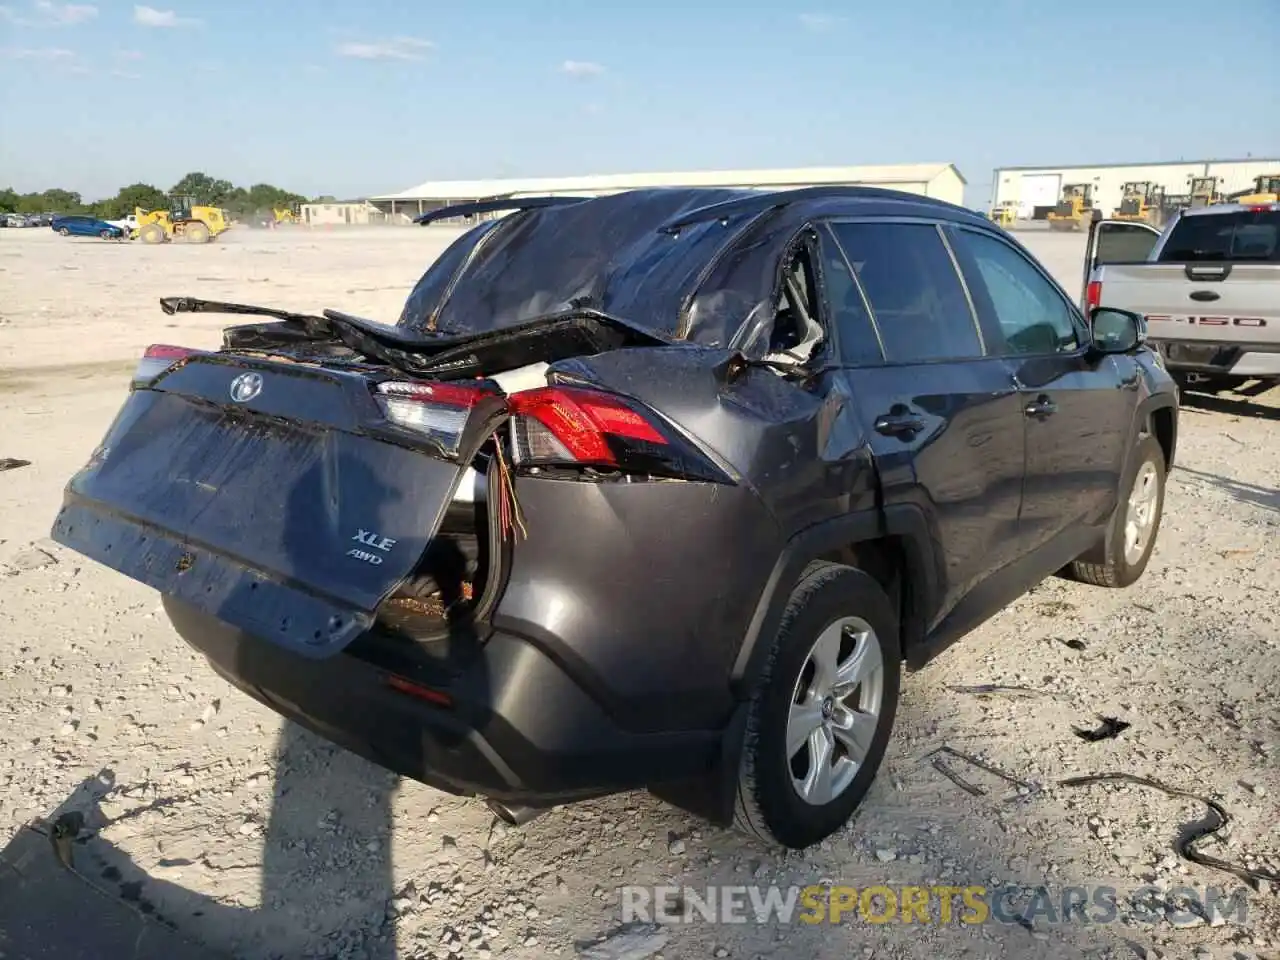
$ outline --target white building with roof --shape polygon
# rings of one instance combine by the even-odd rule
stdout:
[[[950,162],[894,165],[822,167],[783,169],[620,174],[572,177],[444,181],[429,181],[399,193],[373,197],[369,200],[393,220],[407,221],[424,212],[457,203],[498,198],[565,195],[574,196],[600,196],[642,188],[679,186],[779,190],[832,185],[876,186],[910,192],[962,204],[966,180]]]
[[[1088,166],[1030,167],[1008,167],[996,169],[993,174],[992,208],[1007,204],[1016,205],[1019,219],[1043,219],[1059,201],[1065,187],[1088,184],[1092,189],[1094,205],[1108,216],[1120,207],[1125,183],[1147,182],[1163,188],[1168,197],[1190,195],[1193,180],[1212,178],[1216,192],[1224,195],[1251,187],[1255,177],[1280,174],[1280,159],[1247,158],[1237,159],[1104,164]]]

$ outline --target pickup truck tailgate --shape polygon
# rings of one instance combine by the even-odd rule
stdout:
[[[1112,265],[1099,268],[1100,305],[1141,312],[1147,319],[1150,336],[1155,340],[1227,342],[1280,348],[1280,264],[1150,264]]]

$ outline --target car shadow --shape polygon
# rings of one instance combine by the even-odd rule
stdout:
[[[232,857],[225,850],[200,852],[180,843],[148,871],[107,836],[131,819],[168,807],[191,804],[188,798],[162,797],[113,815],[104,812],[104,803],[114,810],[122,798],[110,768],[82,782],[63,803],[17,835],[0,856],[0,877],[0,952],[12,957],[83,958],[127,955],[139,960],[166,960],[176,954],[194,960],[326,956],[389,960],[398,956],[394,917],[387,908],[392,896],[391,845],[391,803],[397,777],[286,723],[277,743],[277,773],[264,834],[238,836]],[[239,871],[257,877],[257,897],[243,878],[225,886],[236,891],[231,898],[217,899],[182,884],[183,877],[214,874],[220,888]],[[225,826],[236,837],[236,824],[254,823],[251,814]],[[60,853],[50,834],[67,834]],[[251,850],[261,848],[261,862],[254,863]],[[85,883],[103,896],[86,896]],[[341,885],[331,882],[334,872],[343,876]]]
[[[1180,403],[1182,410],[1191,413],[1213,413],[1269,420],[1280,420],[1280,407],[1255,402],[1249,398],[1251,394],[1235,393],[1222,395],[1196,392],[1192,390],[1182,390]]]
[[[1177,470],[1178,478],[1189,478],[1194,483],[1205,485],[1218,489],[1240,502],[1259,506],[1265,509],[1280,513],[1280,489],[1266,487],[1178,465]]]

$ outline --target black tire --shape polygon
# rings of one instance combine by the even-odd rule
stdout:
[[[734,819],[736,828],[768,844],[799,850],[819,842],[847,824],[873,782],[891,734],[900,691],[901,665],[898,619],[888,597],[876,581],[859,569],[818,561],[808,567],[791,595],[766,663],[752,693],[739,771]],[[809,654],[824,630],[846,616],[863,619],[878,641],[883,674],[878,720],[865,756],[848,786],[825,805],[812,804],[802,798],[793,783],[793,772],[786,748],[787,726],[794,693],[809,666]]]
[[[1124,479],[1120,498],[1108,528],[1104,543],[1095,554],[1071,563],[1071,572],[1074,578],[1089,584],[1111,588],[1126,588],[1141,577],[1147,566],[1159,533],[1165,493],[1166,467],[1163,450],[1153,435],[1143,433],[1133,454],[1133,464]],[[1126,529],[1131,498],[1148,465],[1154,467],[1155,497],[1151,527],[1141,554],[1131,560],[1125,557]]]
[[[64,227],[63,228],[59,228],[58,232],[60,236],[65,237],[69,236],[70,232],[68,228]]]

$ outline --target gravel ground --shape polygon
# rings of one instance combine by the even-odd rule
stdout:
[[[451,234],[394,228],[324,232],[234,232],[208,249],[65,241],[44,230],[0,230],[0,455],[32,462],[0,474],[0,628],[8,653],[0,659],[0,843],[27,821],[73,807],[90,813],[101,882],[213,948],[241,957],[569,957],[619,927],[621,884],[1048,885],[1055,903],[1066,886],[1111,885],[1122,898],[1119,923],[874,925],[852,918],[840,926],[687,923],[665,928],[665,958],[1280,957],[1280,897],[1275,889],[1250,895],[1247,915],[1197,919],[1175,911],[1138,916],[1126,898],[1144,885],[1241,888],[1235,877],[1179,859],[1172,846],[1180,830],[1204,817],[1203,805],[1131,784],[1059,787],[1060,779],[1103,771],[1138,775],[1216,798],[1231,815],[1230,827],[1201,844],[1206,854],[1280,871],[1277,798],[1280,794],[1280,537],[1280,394],[1191,398],[1182,415],[1178,466],[1170,479],[1160,540],[1145,579],[1124,592],[1050,579],[906,681],[898,728],[884,766],[856,822],[843,834],[804,854],[777,855],[636,793],[555,811],[517,830],[501,828],[483,806],[398,779],[289,725],[222,682],[170,630],[155,593],[46,540],[66,479],[85,459],[120,404],[133,358],[151,341],[214,345],[222,320],[164,317],[154,298],[181,293],[307,309],[330,306],[393,320],[408,288]],[[1079,286],[1080,238],[1029,232],[1024,238],[1071,291]],[[1021,790],[953,758],[947,765],[984,791],[977,796],[943,776],[924,757],[946,743],[1031,784]],[[1072,731],[1097,725],[1102,715],[1132,724],[1115,739],[1087,743]]]

